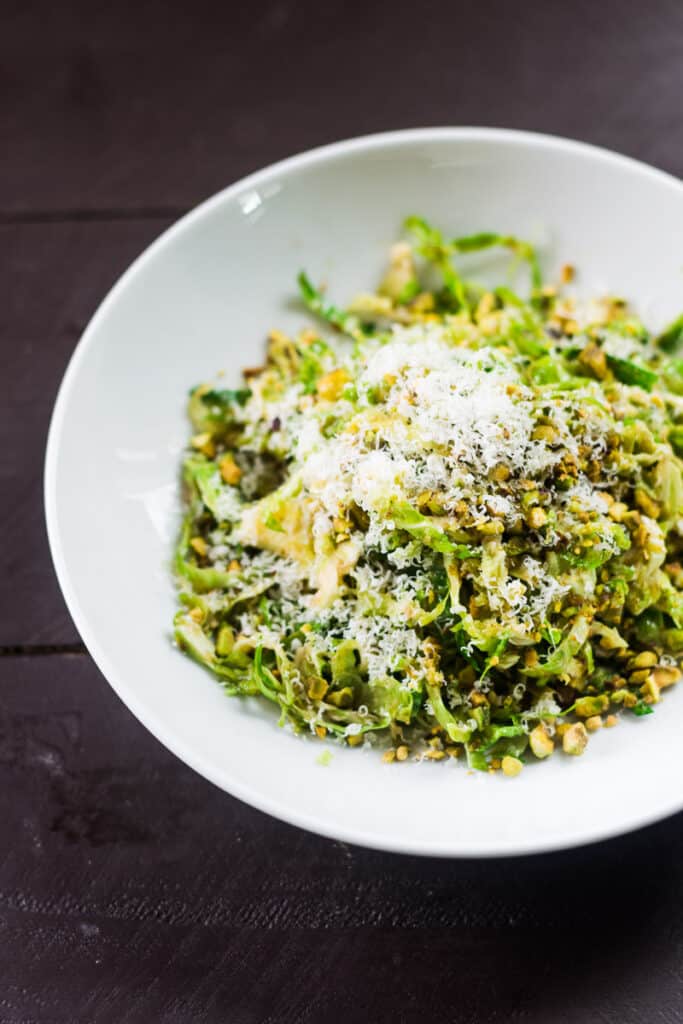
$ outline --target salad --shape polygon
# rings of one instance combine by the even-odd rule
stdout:
[[[677,659],[683,648],[683,364],[675,352],[683,343],[683,316],[654,338],[621,298],[607,297],[579,305],[568,295],[574,271],[567,265],[556,283],[544,284],[534,248],[517,238],[487,232],[449,240],[419,217],[409,219],[377,289],[339,309],[302,272],[299,291],[314,320],[293,337],[271,330],[265,365],[244,371],[242,387],[205,383],[192,390],[188,409],[194,432],[183,465],[186,512],[175,560],[181,606],[174,621],[177,644],[210,670],[230,695],[255,695],[277,706],[282,725],[354,746],[377,744],[387,760],[464,758],[471,768],[518,774],[525,760],[546,759],[554,750],[580,756],[593,732],[617,723],[621,715],[648,716],[680,676]],[[487,289],[461,273],[466,253],[497,247],[529,265],[530,287],[527,299],[505,286]]]

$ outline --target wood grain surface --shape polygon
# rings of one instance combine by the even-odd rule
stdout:
[[[55,4],[6,1],[0,10],[0,347],[3,385],[0,427],[0,1024],[241,1024],[444,1021],[471,1024],[672,1024],[683,1021],[683,815],[615,841],[555,855],[491,862],[426,860],[385,855],[318,838],[264,816],[211,787],[161,747],[117,700],[86,654],[62,602],[50,565],[42,513],[42,462],[51,406],[68,358],[99,301],[132,259],[182,211],[248,171],[307,147],[364,132],[423,124],[478,123],[550,131],[604,144],[683,175],[683,5],[677,0],[547,3],[407,3],[271,0],[258,5],[221,3]]]

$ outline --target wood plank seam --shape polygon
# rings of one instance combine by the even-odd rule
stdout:
[[[169,219],[176,219],[188,212],[191,207],[185,205],[131,208],[120,207],[85,209],[37,209],[0,211],[0,225],[80,223],[138,220]]]
[[[84,645],[80,643],[70,643],[68,644],[21,644],[0,646],[0,658],[7,657],[26,657],[60,655],[87,655],[87,651]]]

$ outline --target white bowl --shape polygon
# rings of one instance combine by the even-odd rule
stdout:
[[[443,128],[393,133],[343,142],[287,160],[239,182],[202,205],[165,233],[127,271],[97,311],[68,367],[55,407],[48,441],[45,484],[48,531],[56,571],[72,617],[99,668],[134,714],[179,757],[224,790],[271,814],[324,835],[383,849],[424,854],[486,856],[535,852],[588,842],[640,826],[682,808],[680,737],[683,727],[683,693],[671,691],[654,715],[595,735],[585,756],[528,766],[518,779],[470,773],[458,762],[383,765],[377,753],[331,746],[331,764],[317,763],[324,745],[278,728],[268,707],[227,697],[209,675],[174,648],[170,639],[175,597],[169,566],[176,522],[178,462],[188,435],[185,406],[188,389],[222,369],[237,383],[240,367],[260,362],[267,328],[300,326],[306,317],[293,301],[296,271],[304,267],[343,301],[375,281],[406,214],[420,213],[454,235],[489,229],[539,239],[544,266],[550,273],[566,260],[580,267],[580,288],[587,293],[611,290],[632,298],[652,326],[659,327],[683,307],[683,185],[672,177],[620,156],[563,139],[499,130]]]

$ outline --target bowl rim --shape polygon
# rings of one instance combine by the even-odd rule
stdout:
[[[277,800],[251,787],[231,780],[198,750],[190,746],[155,716],[137,695],[135,685],[118,672],[89,624],[72,579],[58,524],[57,508],[58,456],[71,392],[84,357],[94,343],[98,328],[134,276],[177,238],[219,207],[250,188],[257,187],[275,176],[309,168],[355,153],[377,151],[386,148],[445,142],[481,142],[519,145],[586,157],[619,168],[629,169],[677,192],[683,192],[683,181],[676,176],[637,159],[592,144],[558,135],[495,127],[442,126],[404,129],[357,136],[299,152],[255,171],[214,194],[179,217],[143,250],[118,278],[97,307],[69,359],[56,396],[48,430],[44,466],[44,512],[51,559],[67,609],[88,652],[109,685],[137,719],[166,748],[205,779],[232,796],[269,815],[313,833],[352,844],[393,853],[452,858],[493,858],[537,854],[568,849],[612,838],[658,822],[683,809],[683,793],[648,814],[624,815],[619,823],[573,830],[572,834],[550,838],[454,844],[452,840],[440,843],[422,842],[418,836],[399,840],[321,821],[311,814],[280,807]]]

